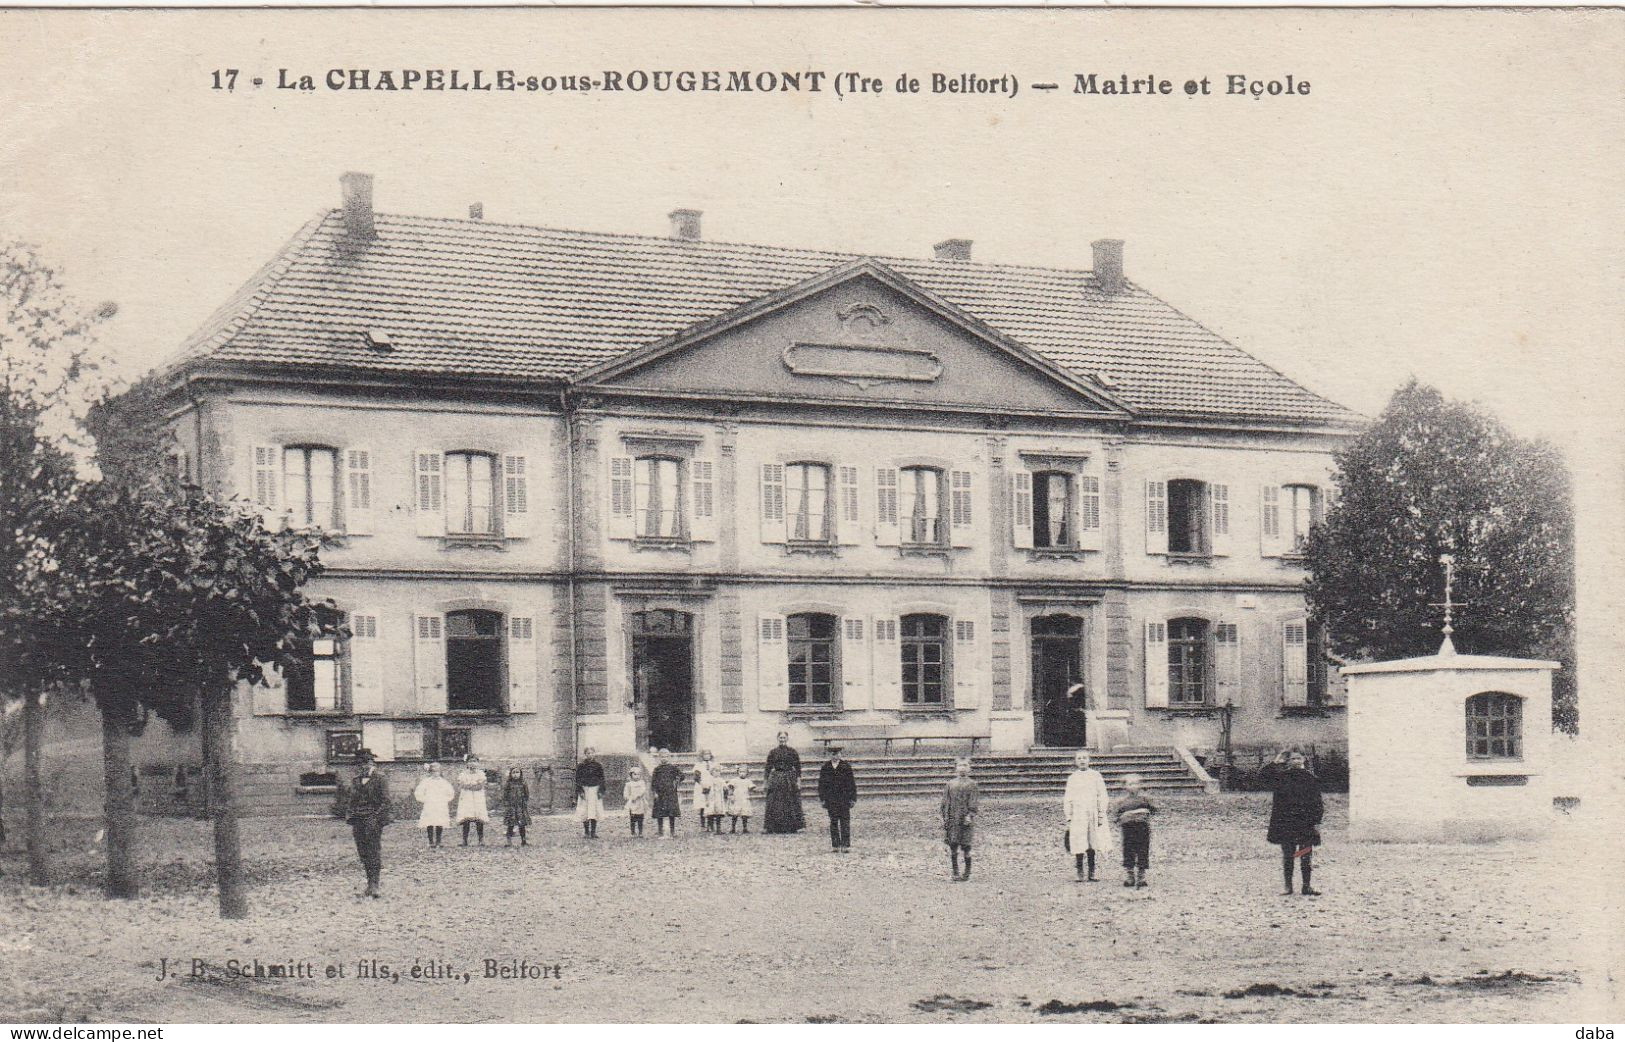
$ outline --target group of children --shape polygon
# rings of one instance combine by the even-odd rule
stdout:
[[[461,827],[462,845],[468,847],[471,830],[475,833],[478,845],[485,845],[485,827],[491,820],[486,795],[487,776],[477,757],[471,754],[465,757],[462,769],[450,780],[443,776],[440,764],[431,762],[414,790],[414,798],[422,805],[417,825],[424,830],[430,848],[442,847],[444,829],[454,823]],[[507,845],[512,845],[516,831],[521,846],[528,845],[528,829],[531,823],[529,790],[522,768],[515,766],[510,769],[504,782],[502,796]]]
[[[729,818],[729,833],[748,833],[753,811],[751,800],[754,784],[744,763],[730,767],[717,764],[710,752],[702,752],[693,772],[692,808],[698,815],[702,830],[720,835],[723,817]],[[624,790],[625,810],[628,815],[630,834],[643,836],[645,818],[652,811],[657,823],[657,835],[675,837],[678,813],[676,785],[681,776],[679,768],[669,762],[670,751],[658,750],[653,754],[657,762],[646,780],[643,766],[630,766]]]

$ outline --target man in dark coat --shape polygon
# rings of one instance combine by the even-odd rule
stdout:
[[[1274,794],[1267,838],[1269,842],[1281,846],[1285,897],[1293,894],[1293,862],[1301,862],[1302,895],[1320,896],[1311,884],[1313,848],[1320,843],[1319,826],[1323,820],[1324,809],[1318,779],[1307,769],[1305,757],[1297,751],[1289,753],[1283,750],[1263,771],[1264,780]]]
[[[358,853],[366,875],[367,885],[362,896],[381,898],[380,884],[381,872],[381,837],[383,828],[391,819],[387,780],[376,768],[374,753],[364,747],[356,754],[362,770],[352,782],[348,796],[346,821],[351,825]]]
[[[857,789],[851,765],[842,759],[840,746],[832,746],[829,750],[831,757],[819,770],[818,795],[829,816],[832,849],[839,852],[851,848],[850,812],[857,799]]]

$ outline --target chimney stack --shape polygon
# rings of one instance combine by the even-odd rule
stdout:
[[[971,260],[972,241],[967,239],[959,239],[955,238],[941,241],[934,246],[934,256],[937,261],[967,261]]]
[[[670,237],[677,240],[696,241],[701,239],[701,223],[702,211],[690,209],[677,209],[670,212]]]
[[[470,220],[483,220],[483,204],[477,202],[470,205],[468,209],[468,215]]]
[[[1093,272],[1097,284],[1105,294],[1116,294],[1123,291],[1125,284],[1123,264],[1123,253],[1124,241],[1117,239],[1100,239],[1092,243],[1094,259],[1093,264]]]
[[[347,237],[354,245],[364,245],[376,238],[373,205],[373,176],[365,173],[347,172],[341,176],[343,203],[343,216]]]

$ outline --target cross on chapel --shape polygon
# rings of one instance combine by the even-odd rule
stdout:
[[[1456,653],[1451,637],[1453,631],[1453,610],[1457,607],[1467,606],[1469,602],[1458,602],[1453,600],[1454,557],[1449,554],[1444,554],[1439,558],[1445,569],[1445,596],[1443,602],[1429,602],[1429,607],[1443,607],[1444,613],[1442,632],[1443,638],[1438,655],[1452,655]]]

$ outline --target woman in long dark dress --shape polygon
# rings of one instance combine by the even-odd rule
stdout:
[[[653,794],[652,813],[657,823],[657,835],[668,835],[675,838],[679,810],[678,799],[678,786],[681,775],[680,769],[670,762],[668,750],[661,749],[658,753],[657,762],[650,779],[650,788]]]
[[[788,734],[781,732],[778,736],[779,745],[769,753],[766,760],[766,789],[764,831],[778,834],[799,832],[805,825],[799,786],[801,763],[798,753],[788,745]]]

